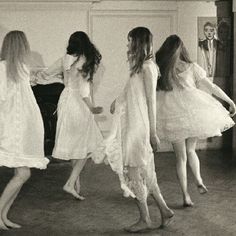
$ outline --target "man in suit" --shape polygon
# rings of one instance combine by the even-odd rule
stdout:
[[[202,63],[200,63],[206,71],[207,72],[207,76],[213,79],[215,73],[216,55],[218,45],[218,41],[215,37],[216,33],[216,28],[214,24],[210,22],[206,22],[204,25],[204,31],[205,39],[199,39],[199,43],[198,45],[201,51]]]

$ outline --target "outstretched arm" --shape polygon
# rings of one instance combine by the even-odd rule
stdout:
[[[223,100],[229,104],[230,108],[229,108],[231,116],[234,116],[236,113],[236,108],[235,104],[226,94],[222,89],[207,79],[203,79],[198,82],[205,87],[213,94],[219,98]]]
[[[34,72],[31,75],[31,81],[32,83],[41,84],[47,84],[52,83],[55,81],[51,78],[55,78],[55,76],[60,76],[62,79],[63,75],[63,58],[60,58],[55,62],[48,68],[47,69]]]

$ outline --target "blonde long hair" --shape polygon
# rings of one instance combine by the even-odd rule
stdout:
[[[24,69],[24,64],[27,64],[29,57],[30,51],[30,47],[28,41],[24,32],[15,30],[7,33],[3,41],[0,57],[1,59],[6,61],[6,69],[7,77],[16,81],[20,79],[22,72],[26,72],[25,67]]]
[[[128,33],[128,41],[130,37],[131,39],[131,49],[127,52],[129,63],[130,61],[130,74],[131,76],[137,73],[141,72],[144,61],[153,58],[153,53],[152,48],[153,50],[152,40],[153,36],[149,29],[145,27],[137,27],[133,29]]]

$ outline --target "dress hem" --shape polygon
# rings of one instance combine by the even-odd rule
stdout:
[[[25,167],[41,169],[46,169],[49,162],[49,160],[45,157],[44,156],[35,158],[35,156],[31,155],[23,155],[19,157],[18,158],[19,154],[12,154],[0,152],[0,166],[3,166],[11,168]]]
[[[79,157],[79,155],[75,157],[73,156],[69,156],[68,154],[58,153],[52,153],[52,156],[53,158],[67,161],[72,160],[79,160],[88,159],[89,157],[90,151],[88,154],[82,157]]]
[[[228,127],[221,130],[216,131],[218,132],[213,132],[211,135],[210,133],[206,134],[198,135],[200,134],[193,134],[193,133],[188,135],[184,135],[181,137],[175,138],[167,137],[163,137],[161,134],[160,139],[163,140],[171,142],[176,142],[190,138],[206,139],[209,138],[217,137],[221,137],[223,132],[230,129],[231,128],[235,125],[235,123],[231,123]]]

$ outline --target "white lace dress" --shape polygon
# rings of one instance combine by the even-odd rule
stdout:
[[[154,161],[154,157],[152,148],[150,144],[150,132],[148,112],[144,83],[144,77],[142,72],[139,73],[132,76],[128,81],[123,93],[116,100],[116,108],[110,132],[103,145],[98,148],[96,152],[92,154],[95,162],[99,163],[104,161],[104,152],[106,155],[105,162],[110,164],[111,168],[119,175],[121,186],[124,192],[125,197],[131,196],[132,197],[136,197],[135,192],[136,192],[134,182],[129,179],[129,168],[132,167],[136,168],[141,175],[143,183],[145,183],[147,192],[151,192],[157,182]],[[152,75],[154,86],[154,91],[149,91],[155,94],[155,90],[157,81],[158,73],[157,67],[152,60],[149,60],[144,63],[143,67],[149,70]]]
[[[221,136],[222,132],[230,128],[234,125],[234,122],[229,115],[229,113],[222,105],[222,104],[211,95],[200,89],[201,80],[207,79],[205,70],[201,68],[198,64],[192,63],[187,70],[179,74],[179,82],[182,84],[183,88],[178,87],[173,81],[173,91],[157,91],[157,133],[160,138],[171,142],[175,142],[179,140],[183,140],[190,137],[197,137],[200,139],[204,139],[208,137]]]
[[[7,78],[6,73],[6,66],[5,61],[1,61],[0,64],[0,166],[4,166],[13,168],[22,167],[45,169],[49,161],[44,156],[44,130],[43,123],[40,111],[31,88],[30,83],[29,70],[24,66],[25,72],[20,73],[21,77],[16,83],[11,79]]]

